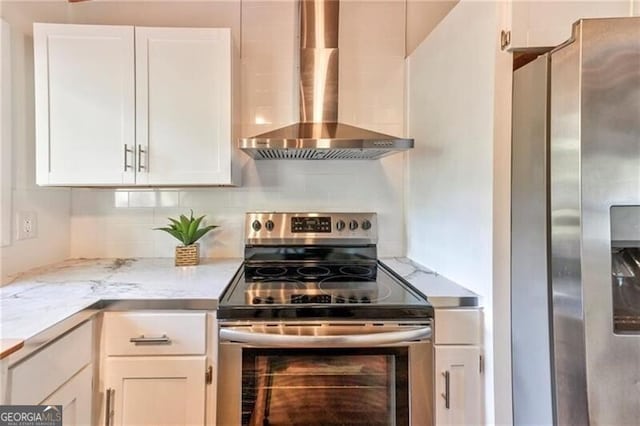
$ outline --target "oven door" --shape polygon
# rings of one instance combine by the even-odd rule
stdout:
[[[221,325],[220,332],[218,379],[218,425],[326,425],[432,425],[432,393],[433,386],[431,328],[430,324],[377,323],[373,324],[311,323],[298,324],[281,323],[242,325]]]

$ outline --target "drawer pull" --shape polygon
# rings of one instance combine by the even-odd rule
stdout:
[[[146,337],[142,335],[138,337],[133,337],[129,339],[130,342],[136,344],[171,344],[171,339],[165,334],[161,335],[163,336],[157,337]]]

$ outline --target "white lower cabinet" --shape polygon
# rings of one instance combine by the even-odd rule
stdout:
[[[482,424],[482,389],[480,363],[481,349],[477,346],[435,346],[435,353],[435,425],[477,425]]]
[[[0,395],[2,403],[13,405],[29,405],[42,404],[63,406],[63,425],[92,425],[93,371],[93,321],[88,321],[58,338],[24,359],[14,361],[11,354],[8,359],[9,365],[7,373],[6,395]]]
[[[65,384],[39,404],[44,405],[61,405],[63,416],[63,426],[84,426],[92,424],[92,398],[93,394],[92,381],[92,365],[88,365],[79,372]]]
[[[209,320],[207,312],[199,311],[134,311],[130,312],[105,312],[103,319],[102,337],[103,359],[101,366],[102,399],[100,425],[109,426],[182,425],[187,426],[208,424],[206,418],[212,416],[205,402],[212,377],[212,354],[208,348],[207,328]]]
[[[206,356],[174,357],[110,357],[106,362],[105,387],[111,392],[110,405],[107,409],[111,414],[109,426],[168,425],[203,425],[205,416],[205,376]]]
[[[482,311],[477,308],[464,308],[446,309],[440,308],[435,310],[434,355],[435,360],[434,383],[434,389],[435,425],[484,425],[483,412],[484,395],[483,391],[482,334]]]

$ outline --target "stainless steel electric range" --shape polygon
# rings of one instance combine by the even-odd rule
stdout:
[[[218,425],[275,425],[279,424],[322,425],[432,425],[432,329],[433,309],[426,298],[377,259],[377,216],[373,213],[247,213],[245,259],[240,269],[220,298],[218,310],[219,338]]]

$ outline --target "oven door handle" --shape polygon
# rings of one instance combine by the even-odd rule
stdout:
[[[226,328],[220,328],[220,339],[224,341],[242,343],[259,347],[367,347],[388,345],[428,339],[433,335],[431,326],[406,330],[377,333],[344,335],[314,336],[287,335],[255,332]]]

